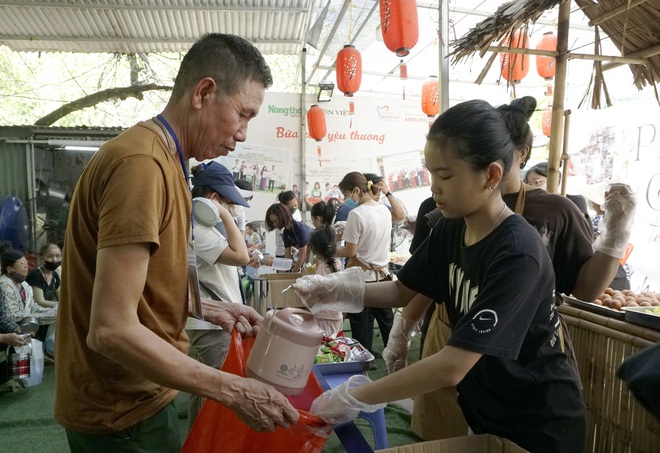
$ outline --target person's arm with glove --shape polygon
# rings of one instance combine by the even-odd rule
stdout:
[[[393,373],[407,366],[407,360],[412,334],[427,309],[432,302],[432,299],[418,293],[403,309],[401,315],[395,317],[393,325],[387,345],[383,351],[382,356],[385,362],[389,374]]]
[[[365,307],[387,308],[404,306],[413,298],[416,293],[406,287],[399,281],[389,281],[365,284],[363,271],[358,267],[352,267],[343,271],[325,275],[309,275],[298,278],[292,286],[295,291],[303,300],[314,315],[322,310],[333,310],[350,313],[360,313]]]
[[[481,354],[446,345],[441,351],[402,370],[373,382],[363,375],[356,375],[340,385],[320,395],[312,404],[310,412],[324,419],[327,423],[334,424],[347,422],[355,419],[360,411],[373,412],[383,407],[386,402],[399,400],[430,392],[439,388],[453,386],[460,382],[481,357]]]
[[[618,259],[624,256],[629,240],[633,224],[636,207],[636,201],[635,196],[629,186],[624,184],[612,184],[606,194],[604,203],[602,207],[605,213],[601,228],[603,229],[594,246],[594,250]]]
[[[629,241],[635,214],[636,204],[636,198],[629,185],[617,183],[611,185],[605,196],[605,201],[602,207],[605,212],[604,220],[601,224],[602,232],[594,244],[594,255],[581,266],[572,294],[578,299],[588,301],[595,300],[608,286],[616,274],[620,259],[624,254]]]

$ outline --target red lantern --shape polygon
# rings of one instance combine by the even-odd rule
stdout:
[[[510,82],[518,83],[526,76],[529,71],[529,55],[525,54],[515,54],[503,52],[500,53],[501,75]],[[529,45],[527,34],[521,31],[516,31],[513,36],[513,43],[510,45],[508,37],[501,41],[500,46],[513,48],[528,49]]]
[[[541,55],[536,55],[536,63],[537,73],[546,80],[551,79],[555,76],[555,58]],[[542,38],[538,43],[536,47],[537,50],[556,51],[557,47],[557,37],[551,32],[549,32],[544,34]]]
[[[416,0],[380,0],[380,20],[383,39],[386,46],[390,51],[395,52],[397,57],[407,56],[412,48],[416,45],[419,35],[417,9]]]
[[[436,76],[431,76],[423,83],[422,90],[422,110],[427,116],[431,117],[437,115],[439,112],[439,82]]]
[[[310,137],[317,141],[321,141],[325,137],[327,132],[325,114],[323,110],[319,105],[316,104],[311,106],[307,113],[307,117],[308,127]]]
[[[322,108],[319,105],[315,104],[310,107],[307,113],[308,128],[310,137],[317,141],[317,153],[319,166],[322,166],[322,160],[321,140],[326,136],[327,132],[325,114]]]
[[[338,89],[343,92],[345,96],[352,97],[354,93],[358,91],[360,87],[362,74],[362,62],[360,52],[352,45],[346,45],[338,52],[336,63],[337,85]]]
[[[545,136],[550,137],[551,133],[552,117],[552,106],[550,105],[544,110],[541,123],[542,123],[542,131]]]

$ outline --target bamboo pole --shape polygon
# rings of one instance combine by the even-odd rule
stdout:
[[[568,176],[569,176],[568,171],[569,158],[568,149],[569,130],[571,109],[564,111],[563,143],[561,158],[563,167],[562,168],[562,172],[563,176],[561,182],[561,194],[566,197],[566,191]]]
[[[568,53],[567,55],[569,59],[591,60],[612,62],[620,65],[627,64],[646,64],[647,62],[646,58],[641,57],[629,56],[626,57],[616,56],[596,55],[580,53]],[[536,49],[518,48],[511,48],[504,46],[488,46],[487,51],[506,53],[517,54],[538,55],[556,58],[559,52]]]
[[[555,82],[555,86],[553,99],[551,132],[550,136],[549,145],[547,187],[548,192],[553,193],[557,193],[559,171],[560,150],[563,125],[564,105],[564,101],[566,89],[566,81],[568,61],[568,45],[570,17],[570,0],[566,0],[560,3],[558,16],[557,49]]]
[[[590,21],[589,21],[588,25],[592,27],[608,20],[620,14],[631,10],[637,6],[647,2],[649,0],[635,0],[631,2],[626,2],[622,5],[610,11],[606,12],[598,17]]]
[[[307,146],[306,148],[307,116],[306,114],[307,110],[307,94],[306,65],[307,51],[306,47],[303,47],[300,60],[301,68],[301,85],[300,106],[301,112],[300,135],[301,163],[301,177],[299,189],[302,197],[299,208],[304,215],[306,215],[307,208],[305,202],[307,193],[305,184],[307,167]],[[253,189],[256,190],[257,186],[256,187],[253,182]]]
[[[629,56],[627,57],[648,58],[660,54],[660,45],[652,47],[633,52],[627,55]],[[614,62],[603,65],[602,69],[603,71],[615,68],[623,65],[623,63],[616,63]]]

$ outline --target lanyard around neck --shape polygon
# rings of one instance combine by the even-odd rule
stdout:
[[[160,123],[164,126],[169,133],[171,135],[175,145],[186,183],[189,185],[189,178],[182,151],[178,138],[170,124],[165,120],[163,116],[159,114],[156,117]]]
[[[158,114],[156,117],[157,122],[163,126],[172,137],[177,150],[177,152],[186,184],[189,190],[191,190],[190,184],[190,180],[188,174],[179,140],[170,124],[166,121],[162,115]],[[191,214],[190,218],[191,224],[191,239],[193,250],[194,248],[194,215],[191,208]]]

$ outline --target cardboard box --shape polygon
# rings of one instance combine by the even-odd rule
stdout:
[[[276,274],[266,274],[265,277],[268,281],[269,288],[267,297],[269,305],[275,308],[295,307],[300,308],[304,308],[305,306],[301,298],[291,289],[282,294],[282,291],[290,285],[294,283],[296,279],[304,275],[300,273],[278,273]]]
[[[488,434],[482,435],[473,435],[412,444],[387,449],[377,450],[377,452],[388,453],[529,453],[509,440],[504,439]]]

